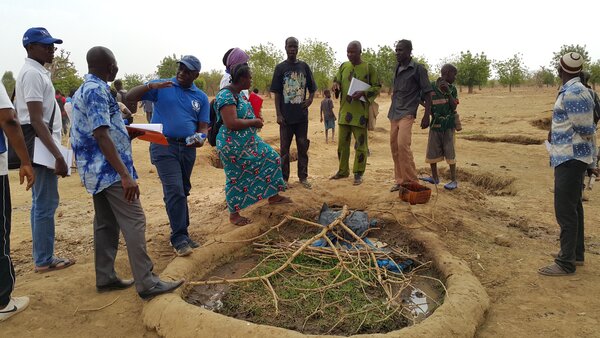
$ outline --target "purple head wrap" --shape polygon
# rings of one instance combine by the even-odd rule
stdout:
[[[229,72],[231,72],[235,66],[239,65],[240,64],[247,63],[249,59],[249,56],[242,49],[238,48],[234,48],[229,55],[226,62],[226,67]]]

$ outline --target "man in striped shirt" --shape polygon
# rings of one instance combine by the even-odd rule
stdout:
[[[593,162],[593,139],[595,135],[595,130],[593,122],[593,111],[594,101],[588,90],[581,82],[579,77],[583,64],[583,57],[575,52],[570,52],[561,57],[558,72],[563,84],[559,91],[553,111],[551,130],[548,139],[551,145],[550,150],[550,164],[554,169],[555,182],[554,191],[554,203],[556,219],[560,226],[560,251],[555,255],[555,263],[537,270],[540,274],[550,276],[563,276],[575,273],[576,267],[584,264],[584,218],[582,202],[582,194],[583,176],[589,164]]]

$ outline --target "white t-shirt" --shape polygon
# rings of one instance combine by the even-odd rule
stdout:
[[[15,104],[19,119],[21,124],[30,124],[30,116],[26,102],[42,102],[43,110],[43,121],[48,124],[52,115],[54,109],[55,109],[52,138],[59,144],[61,143],[61,136],[62,124],[61,111],[55,98],[55,90],[51,81],[50,72],[35,60],[26,57],[25,63],[16,79],[16,91]]]
[[[0,109],[4,109],[8,108],[13,109],[12,103],[9,98],[4,86],[0,80]],[[7,155],[7,151],[0,154],[0,175],[7,175],[8,173]],[[5,135],[3,134],[5,138],[5,143],[8,144],[7,140]]]

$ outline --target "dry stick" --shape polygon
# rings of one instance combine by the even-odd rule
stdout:
[[[363,240],[350,229],[345,225],[343,221],[339,221],[339,225],[353,237],[367,248],[368,246]],[[377,263],[377,260],[371,250],[369,253],[369,255],[371,258],[376,269],[378,280],[381,284],[382,280],[381,272]]]
[[[321,291],[320,296],[320,302],[312,313],[305,317],[305,321],[304,322],[301,330],[303,331],[305,327],[308,320],[314,315],[321,311],[322,312],[320,309],[323,304],[324,299],[324,295]]]
[[[450,296],[446,287],[441,280],[438,279],[433,277],[421,275],[415,275],[415,277],[419,277],[421,278],[433,280],[438,282],[443,288],[445,292],[446,297],[449,299],[450,299]]]
[[[278,297],[275,291],[268,278],[263,278],[262,281],[267,287],[269,291],[270,291],[272,295],[274,300],[275,312],[275,316],[278,316],[279,312],[278,303]]]
[[[268,259],[274,256],[280,255],[283,253],[279,252],[275,252],[267,256],[263,259],[255,266],[250,270],[243,275],[244,277],[247,276],[256,269]]]
[[[264,278],[269,278],[285,269],[299,254],[303,252],[305,248],[312,244],[316,240],[326,235],[327,232],[335,226],[342,223],[342,221],[346,216],[348,212],[347,206],[344,206],[342,212],[332,223],[325,227],[318,225],[318,226],[323,228],[319,233],[308,240],[298,249],[291,255],[285,263],[275,270],[263,276],[257,277],[252,277],[236,279],[227,279],[207,281],[201,281],[189,282],[188,285],[206,285],[226,283],[234,283],[258,281]],[[308,221],[304,221],[307,223],[318,224]]]
[[[79,309],[79,307],[78,305],[73,315],[75,315],[78,311],[81,312],[88,312],[99,311],[104,309],[110,306],[116,302],[120,297],[121,296],[117,296],[113,301],[103,306],[96,308],[83,309]]]
[[[216,239],[215,238],[215,242],[226,243],[240,243],[252,241],[263,237],[272,231],[284,225],[288,222],[290,221],[289,216],[285,216],[285,217],[281,222],[274,226],[270,227],[270,229],[263,233],[254,237],[247,239],[231,241],[227,241]]]
[[[362,321],[359,324],[357,328],[354,333],[354,334],[358,333],[362,326],[366,320],[368,316],[369,313],[367,311],[364,316]]]
[[[338,251],[334,246],[330,239],[326,236],[324,236],[324,238],[332,248],[334,252],[341,264],[343,269],[345,270],[352,276],[362,283],[369,286],[372,286],[372,284],[364,280],[358,276],[353,272],[345,266],[344,262],[340,255]]]

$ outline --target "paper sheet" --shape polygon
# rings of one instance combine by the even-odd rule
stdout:
[[[168,145],[168,142],[165,136],[162,134],[163,126],[162,124],[132,124],[126,127],[128,130],[143,131],[145,135],[137,136],[138,139],[150,142],[164,145]]]
[[[349,88],[348,93],[349,96],[353,95],[355,92],[360,91],[364,91],[369,90],[370,86],[369,84],[362,81],[353,77],[350,84]],[[361,101],[366,102],[366,100],[364,96],[363,95],[360,99]]]
[[[34,147],[33,162],[41,165],[45,166],[50,169],[55,169],[55,158],[45,145],[43,143],[40,138],[36,137],[34,143]],[[71,166],[73,162],[73,151],[57,143],[57,146],[62,154],[68,167],[67,175],[70,176],[71,174]]]
[[[134,128],[142,130],[152,131],[162,133],[163,131],[163,125],[160,123],[152,123],[148,124],[130,124],[128,127]]]

